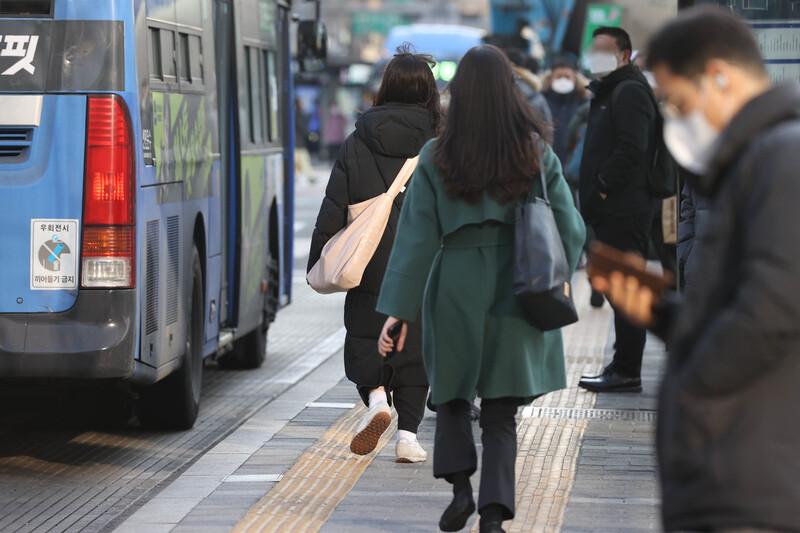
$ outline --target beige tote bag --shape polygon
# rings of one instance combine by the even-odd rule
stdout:
[[[372,258],[384,234],[395,198],[403,189],[417,166],[418,156],[407,160],[387,192],[371,199],[348,207],[348,221],[347,226],[334,235],[323,248],[320,259],[307,275],[307,281],[314,290],[322,294],[345,292],[360,285],[365,270]]]

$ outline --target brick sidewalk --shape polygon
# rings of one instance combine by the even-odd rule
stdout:
[[[176,527],[166,527],[162,530],[199,533],[292,531],[329,533],[436,532],[439,517],[451,498],[450,485],[432,478],[432,460],[420,465],[394,463],[394,421],[373,455],[358,457],[348,453],[349,437],[364,412],[352,385],[342,376],[341,354],[337,354],[309,376],[310,383],[299,383],[286,399],[280,398],[242,428],[272,427],[269,438],[198,503]],[[546,396],[520,412],[518,429],[517,490],[517,517],[505,527],[513,532],[563,531],[639,531],[659,529],[654,451],[652,444],[656,387],[664,355],[661,345],[649,340],[644,371],[645,391],[641,394],[592,395],[575,387],[581,374],[598,371],[611,353],[610,309],[595,310],[588,308],[588,287],[584,280],[577,281],[576,300],[580,305],[581,322],[564,330],[569,388]],[[432,453],[435,415],[428,411],[418,433],[423,447]],[[242,450],[224,442],[220,446],[232,453]],[[480,453],[479,427],[473,425]],[[477,532],[477,516],[469,527]],[[476,475],[472,485],[477,488],[479,480]]]

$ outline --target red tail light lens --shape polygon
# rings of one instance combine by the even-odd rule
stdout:
[[[135,221],[135,181],[133,160],[134,154],[129,114],[123,100],[117,95],[88,97],[84,216],[83,225],[133,225]]]
[[[116,95],[92,95],[88,97],[83,229],[81,272],[81,285],[85,288],[118,288],[135,286],[135,258],[136,187],[134,163],[134,149],[130,116],[123,99]]]

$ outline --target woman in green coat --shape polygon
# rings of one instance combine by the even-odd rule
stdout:
[[[443,532],[462,529],[475,508],[469,479],[478,467],[470,420],[470,401],[480,395],[483,459],[479,503],[482,532],[502,532],[501,522],[514,516],[515,413],[518,407],[543,394],[567,386],[561,331],[539,331],[525,319],[513,293],[513,246],[515,205],[526,197],[542,194],[538,166],[544,166],[550,200],[570,266],[574,270],[585,239],[584,223],[575,208],[559,162],[550,147],[540,141],[546,131],[538,114],[528,105],[515,83],[511,64],[499,49],[488,45],[474,48],[464,56],[450,85],[451,101],[444,133],[421,149],[419,165],[409,187],[377,309],[388,316],[378,347],[384,356],[396,347],[387,330],[398,321],[414,322],[422,302],[423,358],[437,412],[433,475],[453,483],[453,500],[439,522]],[[402,351],[407,327],[404,323],[396,343]]]

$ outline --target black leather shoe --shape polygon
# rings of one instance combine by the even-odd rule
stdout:
[[[641,377],[630,377],[622,375],[613,370],[607,370],[599,376],[586,376],[582,377],[579,383],[579,387],[592,392],[628,392],[637,393],[642,391]]]
[[[590,305],[594,308],[602,308],[604,304],[605,300],[603,294],[593,289],[591,294],[590,301]]]
[[[459,531],[464,528],[468,519],[475,511],[475,503],[471,492],[463,491],[455,495],[451,503],[442,515],[439,524],[440,531],[451,532]]]
[[[480,526],[479,533],[505,533],[505,530],[503,529],[501,524],[496,522],[492,522],[488,523],[480,522]]]

